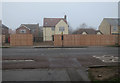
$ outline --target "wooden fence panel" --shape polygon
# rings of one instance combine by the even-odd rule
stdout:
[[[61,35],[55,35],[54,45],[57,46],[62,46],[62,43],[63,43],[63,46],[103,46],[110,45],[114,45],[118,42],[120,45],[120,36],[118,40],[118,36],[116,35],[81,35],[75,34],[77,35],[64,35],[64,37],[63,41],[61,39]],[[118,41],[119,39],[119,43]]]
[[[32,34],[14,34],[10,35],[10,45],[13,46],[32,46],[33,44],[33,38]]]
[[[54,38],[54,46],[62,46],[62,44],[61,35],[55,35]]]

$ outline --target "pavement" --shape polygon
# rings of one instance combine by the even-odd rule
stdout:
[[[3,58],[3,77],[3,81],[90,81],[90,79],[88,77],[87,71],[86,71],[90,66],[108,65],[108,66],[113,65],[118,65],[115,63],[107,63],[103,62],[100,60],[93,57],[94,56],[101,56],[105,55],[114,56],[118,56],[118,48],[114,47],[95,47],[77,48],[42,48],[24,47],[16,47],[12,48],[3,48],[2,52]]]
[[[90,81],[87,75],[88,74],[84,72],[80,69],[68,68],[63,69],[65,68],[56,68],[54,69],[34,69],[30,70],[32,69],[18,70],[7,70],[3,71],[3,77],[2,75],[3,81]]]

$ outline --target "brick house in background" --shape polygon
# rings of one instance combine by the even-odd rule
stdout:
[[[5,35],[7,38],[9,35],[9,28],[3,24],[2,25],[2,35]]]
[[[15,34],[16,32],[17,31],[13,29],[9,29],[9,34]]]
[[[2,43],[4,44],[5,43],[9,43],[10,42],[9,39],[10,34],[9,33],[9,29],[6,25],[2,24]]]
[[[118,18],[104,18],[99,27],[99,30],[104,34],[118,34],[120,31],[120,23],[119,25],[120,22],[117,21],[119,21]]]
[[[80,28],[80,29],[75,31],[74,33],[73,31],[73,34],[77,34],[88,35],[101,35],[103,33],[99,30],[96,30],[92,28]]]
[[[16,34],[30,34],[30,29],[23,25],[20,26],[20,27],[16,29]]]
[[[16,34],[33,34],[33,37],[39,37],[39,24],[21,24],[19,28],[16,29]]]
[[[44,18],[43,27],[43,41],[54,41],[54,35],[57,34],[68,34],[68,26],[69,28],[67,21],[66,16],[65,14],[64,18]]]

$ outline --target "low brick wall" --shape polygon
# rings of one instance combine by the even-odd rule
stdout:
[[[63,35],[63,39],[62,41],[62,36],[60,35],[55,35],[54,38],[54,46],[101,46],[112,45],[116,45],[114,44],[118,43],[118,36],[116,35],[79,35],[75,34],[77,35]],[[120,41],[120,38],[119,39]],[[119,43],[120,45],[120,42]]]
[[[13,34],[11,35],[10,36],[10,46],[32,46],[33,44],[33,38],[32,34]]]

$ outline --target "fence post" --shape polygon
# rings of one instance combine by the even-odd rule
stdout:
[[[62,48],[63,46],[63,34],[61,37],[62,43]]]

